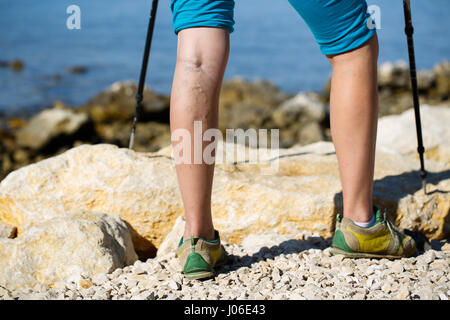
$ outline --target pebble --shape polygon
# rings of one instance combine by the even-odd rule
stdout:
[[[105,284],[108,280],[108,279],[107,275],[103,273],[100,273],[96,275],[92,278],[93,283],[97,285],[101,285]]]
[[[426,264],[430,264],[431,263],[435,260],[436,256],[436,254],[434,250],[427,250],[423,255],[423,259]]]
[[[145,274],[147,273],[147,269],[144,263],[142,263],[135,265],[134,271],[133,269],[132,271],[133,273],[137,275]]]
[[[83,279],[79,281],[79,284],[81,287],[86,289],[92,287],[93,283],[89,280],[85,279]]]
[[[353,269],[348,267],[344,267],[343,269],[342,267],[340,274],[344,276],[350,276],[354,274],[354,270]]]
[[[276,282],[280,281],[281,279],[280,270],[276,267],[275,267],[271,275],[272,279]]]
[[[403,262],[401,261],[397,261],[392,264],[391,269],[393,272],[397,274],[401,274],[404,270]]]
[[[397,293],[396,298],[398,300],[405,300],[409,298],[410,296],[410,291],[408,287],[404,285],[400,287]]]
[[[0,299],[56,299],[75,300],[84,299],[107,300],[139,300],[172,299],[249,300],[259,300],[350,299],[354,300],[373,299],[435,299],[448,300],[450,293],[450,276],[448,272],[450,257],[450,250],[443,251],[427,250],[423,255],[391,261],[386,259],[351,259],[331,255],[327,242],[321,238],[315,238],[304,245],[304,249],[296,251],[288,250],[285,255],[281,247],[264,248],[257,254],[246,252],[244,248],[237,245],[225,244],[226,250],[232,255],[229,264],[220,268],[219,274],[213,279],[205,281],[188,280],[178,271],[171,267],[177,263],[175,256],[169,256],[159,259],[149,259],[145,262],[138,261],[134,264],[107,274],[98,274],[90,278],[73,277],[55,282],[50,288],[40,285],[15,291],[0,286]],[[326,248],[320,251],[317,247]]]
[[[180,283],[179,283],[174,280],[169,280],[168,286],[173,290],[180,290],[181,288],[181,287]]]
[[[430,285],[423,287],[419,290],[419,295],[421,299],[426,300],[431,300],[433,297],[433,289]]]

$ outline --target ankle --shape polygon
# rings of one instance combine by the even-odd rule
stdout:
[[[373,220],[375,216],[375,212],[373,212],[373,208],[372,206],[369,208],[365,208],[348,210],[344,210],[344,217],[350,219],[354,222],[362,224],[367,224],[374,221],[371,220]]]
[[[183,239],[184,241],[190,239],[192,235],[195,238],[202,238],[206,240],[214,240],[215,238],[215,232],[214,228],[198,228],[200,229],[188,228],[187,225],[184,232]]]

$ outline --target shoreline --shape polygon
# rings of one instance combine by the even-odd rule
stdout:
[[[108,143],[127,148],[135,106],[136,83],[130,81],[116,82],[81,105],[75,106],[68,106],[57,100],[53,106],[30,113],[24,117],[0,117],[0,181],[10,172],[28,164],[33,163],[57,154],[83,143]],[[303,145],[320,141],[331,141],[329,122],[329,80],[321,92],[308,91],[291,94],[284,92],[275,85],[265,80],[246,81],[240,77],[224,81],[221,92],[219,108],[219,128],[223,133],[227,128],[258,129],[280,129],[280,148],[286,148],[298,144]],[[145,88],[144,97],[144,109],[138,123],[134,150],[144,152],[154,152],[170,144],[169,114],[170,97]],[[408,65],[404,62],[389,63],[380,64],[378,71],[379,87],[379,117],[399,114],[413,107]],[[419,98],[422,105],[450,107],[450,61],[445,61],[435,65],[434,69],[418,71]]]
[[[65,101],[61,97],[48,103],[38,104],[31,104],[27,106],[22,106],[15,110],[7,108],[0,110],[0,118],[19,118],[28,119],[45,109],[53,107],[55,103],[61,103],[71,108],[76,108],[84,104],[102,92],[107,91],[114,83],[120,83],[137,82],[132,79],[123,79],[112,82],[107,86],[102,89],[96,90],[98,92],[87,98],[83,102],[76,104],[72,104]],[[224,83],[239,80],[248,83],[260,82],[260,81],[270,83],[288,96],[293,96],[299,92],[315,92],[327,100],[326,96],[329,92],[329,87],[330,75],[321,86],[321,89],[303,89],[291,91],[282,89],[282,87],[268,79],[256,76],[251,78],[246,78],[238,75],[223,79]],[[73,65],[66,68],[63,72],[52,75],[41,75],[40,81],[45,81],[49,79],[61,79],[63,73],[76,76],[92,72],[89,67],[82,65]],[[421,69],[417,70],[418,74],[419,88],[421,83],[423,83],[422,89],[430,86],[433,79],[430,79],[430,75],[436,68],[447,65],[449,60],[444,59],[435,62],[430,69]],[[390,61],[384,62],[379,64],[379,73],[393,72],[398,72],[403,73],[408,66],[406,61],[399,60],[394,62]],[[9,69],[14,73],[21,73],[26,67],[26,63],[20,59],[14,59],[10,60],[0,60],[0,69]],[[149,89],[159,95],[167,97],[170,96],[170,92],[160,92],[146,86]],[[384,79],[380,86],[389,86],[394,83],[387,83]],[[399,87],[404,87],[406,83],[402,83]],[[391,74],[387,77],[395,76]],[[404,74],[398,76],[404,77]],[[395,71],[391,68],[397,69]]]

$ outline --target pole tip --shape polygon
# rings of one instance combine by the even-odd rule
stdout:
[[[424,177],[422,180],[422,187],[425,195],[427,194],[426,187],[426,183],[427,185],[426,180]]]

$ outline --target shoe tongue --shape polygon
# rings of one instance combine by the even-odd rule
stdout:
[[[179,244],[180,247],[184,242],[189,241],[191,245],[191,246],[195,246],[199,240],[202,240],[209,243],[215,243],[219,242],[219,235],[218,231],[215,231],[215,238],[212,240],[207,240],[203,238],[199,237],[198,238],[194,238],[192,234],[189,239],[184,239],[183,236],[181,238]]]

